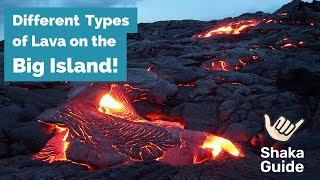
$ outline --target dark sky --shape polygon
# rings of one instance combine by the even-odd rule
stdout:
[[[3,39],[3,8],[18,7],[138,7],[138,22],[152,22],[162,20],[192,19],[203,20],[221,19],[227,17],[233,17],[243,14],[241,13],[261,11],[272,13],[283,5],[291,1],[292,0],[215,0],[0,0],[0,39]],[[310,2],[313,0],[304,0]]]

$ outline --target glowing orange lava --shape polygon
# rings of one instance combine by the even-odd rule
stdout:
[[[265,22],[267,24],[273,22],[273,23],[277,23],[277,21],[272,19],[268,20]]]
[[[118,117],[132,121],[137,121],[135,122],[144,121],[135,111],[133,107],[129,101],[127,100],[128,98],[123,94],[118,93],[114,88],[117,88],[118,86],[117,84],[113,84],[109,93],[105,94],[100,100],[99,106],[98,110],[103,113],[106,114],[113,116]]]
[[[106,112],[104,113],[109,114],[112,112],[109,110],[120,111],[124,108],[122,104],[113,99],[109,94],[106,94],[106,95],[102,97],[99,104],[100,106],[99,111],[102,112]]]
[[[269,49],[270,48],[273,50],[278,50],[273,47],[274,46],[269,45]]]
[[[196,35],[193,37],[205,37],[205,38],[213,36],[219,34],[240,34],[241,32],[249,27],[255,26],[259,24],[262,21],[254,20],[241,20],[243,21],[232,22],[228,24],[214,29],[209,31],[209,32],[202,34]]]
[[[48,131],[53,132],[55,134],[41,151],[33,156],[33,159],[41,160],[50,163],[57,161],[67,161],[72,163],[86,166],[89,169],[111,167],[118,160],[118,164],[124,164],[135,161],[150,160],[154,160],[175,165],[176,161],[174,158],[187,155],[191,155],[192,159],[189,161],[187,157],[184,164],[193,163],[200,163],[211,159],[215,159],[223,150],[234,156],[239,156],[240,152],[231,141],[218,136],[202,132],[185,130],[183,125],[178,122],[165,121],[161,119],[150,121],[142,118],[135,110],[128,98],[124,92],[125,87],[134,89],[134,86],[113,84],[107,89],[107,93],[103,90],[95,107],[88,106],[82,98],[87,97],[86,92],[93,92],[91,91],[85,91],[84,96],[79,96],[80,105],[76,103],[66,104],[62,112],[69,112],[66,114],[59,114],[58,117],[67,122],[60,121],[54,124],[41,121],[40,122],[48,126]]]
[[[100,106],[98,110],[103,113],[119,117],[132,119],[133,120],[138,120],[136,119],[131,117],[133,114],[133,117],[140,117],[140,116],[136,114],[135,110],[126,102],[123,102],[124,99],[121,99],[117,98],[117,100],[111,96],[113,92],[112,88],[109,93],[104,95],[101,99],[99,104]],[[230,154],[236,156],[240,155],[238,150],[229,140],[219,137],[220,136],[209,135],[204,143],[203,143],[201,147],[205,149],[210,149],[212,152],[213,157],[217,157],[222,150],[222,149],[226,151]],[[170,124],[170,122],[161,121],[161,122],[152,123],[158,125],[165,123]],[[225,62],[223,61],[224,62],[222,66],[223,70],[227,69]],[[145,121],[141,118],[138,118],[139,121]],[[113,87],[117,86],[119,85],[113,85]],[[180,127],[175,125],[174,127]]]
[[[292,47],[296,48],[299,47],[291,43],[286,43],[288,44],[284,44],[284,45],[280,47],[283,48]]]
[[[258,55],[254,55],[251,57],[255,60],[256,60],[260,57]]]
[[[211,149],[213,157],[215,157],[219,155],[222,150],[224,150],[228,152],[230,154],[234,156],[239,156],[240,153],[238,149],[234,146],[232,142],[228,140],[218,136],[211,135],[207,137],[206,141],[202,144],[202,148],[207,149]]]
[[[211,63],[211,67],[205,66],[204,68],[208,70],[217,70],[226,71],[230,71],[231,69],[231,65],[227,62],[223,60],[218,60],[220,61],[215,61]]]
[[[32,158],[45,161],[51,163],[55,161],[65,161],[67,160],[66,151],[69,145],[69,142],[67,142],[67,139],[69,135],[69,129],[66,127],[60,127],[59,125],[55,125],[43,122],[41,123],[43,123],[50,126],[52,128],[56,130],[56,136],[55,134],[54,138],[50,139],[45,147],[37,154]]]

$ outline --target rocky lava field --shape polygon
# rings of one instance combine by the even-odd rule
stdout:
[[[94,106],[89,97],[99,90],[88,93],[88,88],[107,85],[107,83],[73,82],[40,83],[2,82],[0,90],[0,179],[133,179],[137,178],[154,179],[227,179],[276,178],[319,179],[320,143],[320,2],[307,3],[297,0],[284,6],[272,14],[260,12],[253,14],[244,14],[238,17],[205,22],[192,20],[154,22],[156,23],[139,24],[139,34],[128,34],[128,81],[120,84],[130,100],[123,104],[127,107],[134,107],[137,113],[132,116],[131,109],[126,117],[119,117],[119,113],[110,115],[125,120],[143,120],[144,124],[139,128],[134,128],[135,132],[144,131],[157,122],[180,124],[183,128],[179,132],[209,133],[229,140],[241,151],[241,156],[235,157],[223,152],[216,158],[197,163],[187,160],[188,154],[179,153],[174,156],[168,156],[171,161],[154,159],[159,152],[149,154],[147,158],[143,155],[126,151],[126,143],[114,147],[124,156],[128,154],[136,160],[130,163],[124,160],[114,163],[107,160],[103,163],[86,156],[74,163],[83,151],[90,149],[90,145],[83,149],[73,143],[68,158],[49,162],[35,156],[45,148],[48,143],[57,137],[57,132],[49,123],[60,125],[60,120],[53,120],[51,112],[71,106],[71,115],[77,116]],[[289,147],[305,150],[305,158],[298,160],[306,166],[304,173],[261,173],[260,164],[262,160],[259,149],[264,146],[280,149]],[[281,115],[293,122],[305,119],[304,123],[288,142],[279,142],[270,138],[264,126],[264,114],[268,114],[274,123]],[[163,139],[168,131],[173,138],[175,133],[163,125],[156,125],[166,130],[155,143],[162,142],[161,148],[172,148],[176,142],[170,140],[170,147]],[[116,143],[114,135],[125,132],[116,132],[98,142]],[[77,114],[77,106],[71,105],[81,98],[89,104],[81,104],[82,111]],[[1,42],[1,67],[3,73],[3,41]],[[72,136],[76,136],[84,128],[79,128]],[[119,153],[110,154],[113,161]],[[101,116],[93,114],[88,120]],[[111,120],[107,129],[113,128]],[[78,127],[72,124],[68,126]]]

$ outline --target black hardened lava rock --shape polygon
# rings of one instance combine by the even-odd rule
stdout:
[[[4,50],[4,41],[2,41],[4,40],[0,41],[0,52],[3,52]]]

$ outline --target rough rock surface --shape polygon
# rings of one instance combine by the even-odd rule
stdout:
[[[265,146],[301,148],[305,150],[305,173],[297,174],[279,174],[285,178],[289,176],[314,179],[319,177],[320,99],[320,2],[307,3],[295,1],[270,14],[260,12],[253,14],[244,14],[238,17],[206,22],[189,20],[179,21],[166,21],[144,24],[139,24],[139,33],[128,35],[128,90],[134,106],[140,115],[150,120],[163,119],[185,122],[187,129],[207,132],[225,137],[239,144],[247,156],[243,158],[226,157],[200,164],[183,166],[172,166],[162,163],[151,161],[100,170],[88,171],[85,167],[65,162],[48,163],[30,160],[30,155],[39,151],[52,136],[45,127],[35,121],[37,116],[47,109],[63,104],[68,96],[73,96],[89,83],[1,83],[0,92],[0,139],[0,169],[0,175],[8,179],[39,178],[63,178],[78,179],[109,178],[113,179],[134,178],[184,179],[189,178],[234,178],[247,179],[262,176],[266,178],[278,178],[278,174],[261,174],[260,169],[260,147]],[[302,118],[306,121],[287,143],[280,143],[271,139],[264,128],[263,114],[269,114],[273,122],[282,115],[294,123]],[[195,36],[228,23],[247,19],[255,19],[263,21],[259,25],[247,28],[239,34],[223,34],[205,38]],[[3,71],[3,52],[0,52],[0,70]],[[217,64],[226,68],[217,67]],[[0,73],[2,79],[4,73]]]

